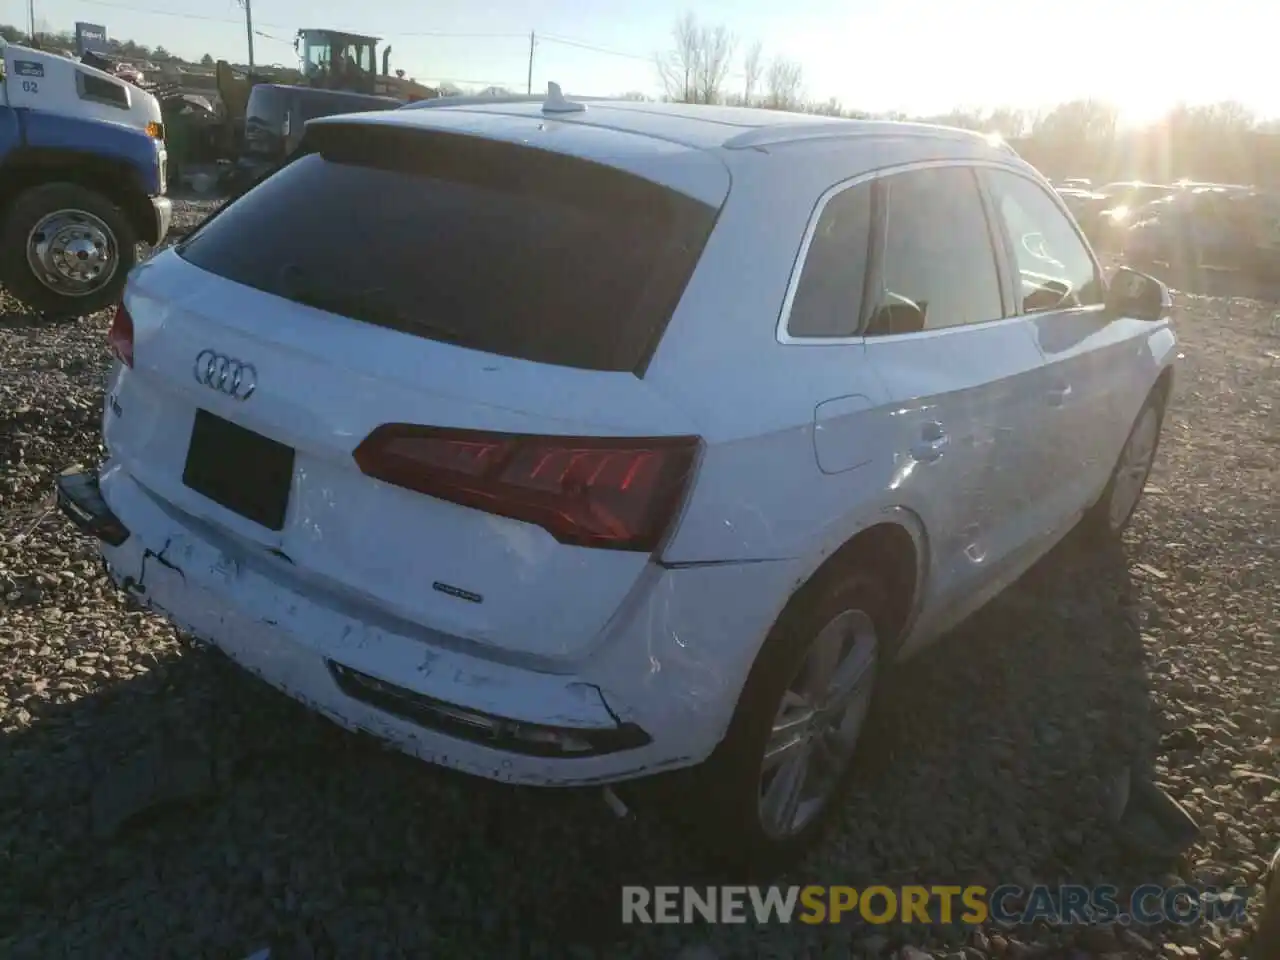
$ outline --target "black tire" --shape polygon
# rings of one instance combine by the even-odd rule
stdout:
[[[889,607],[885,582],[867,570],[841,570],[814,579],[794,596],[761,648],[725,737],[707,762],[687,772],[678,793],[669,796],[667,807],[681,826],[690,832],[690,840],[723,866],[755,875],[776,873],[796,860],[816,841],[839,806],[857,759],[858,743],[820,811],[795,834],[785,837],[772,836],[763,826],[760,805],[763,753],[784,694],[802,666],[818,633],[844,611],[861,610],[875,625],[877,662],[892,638],[886,616]],[[862,731],[869,729],[864,718]]]
[[[1150,459],[1142,482],[1144,487],[1158,452],[1167,398],[1163,386],[1157,386],[1149,395],[1136,417],[1108,480],[1099,498],[1087,512],[1081,521],[1079,529],[1086,539],[1099,544],[1118,540],[1130,523],[1133,515],[1142,500],[1142,493],[1138,495],[1121,519],[1113,521],[1110,507],[1118,475],[1136,431],[1149,411],[1155,411],[1155,437]]]
[[[0,281],[20,300],[35,311],[59,318],[84,316],[118,303],[129,272],[137,262],[137,233],[125,213],[102,194],[76,184],[57,182],[33,187],[20,194],[12,203],[0,232]],[[105,225],[115,246],[116,269],[102,286],[80,296],[52,289],[36,274],[28,260],[27,247],[30,234],[43,218],[60,210],[74,210],[89,214]]]

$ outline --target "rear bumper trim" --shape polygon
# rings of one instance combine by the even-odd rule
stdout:
[[[565,727],[519,721],[448,703],[379,679],[328,659],[326,664],[337,685],[348,696],[413,723],[456,738],[484,744],[494,749],[531,756],[552,757],[574,757],[595,756],[649,745],[651,737],[635,723],[623,722],[613,727]]]
[[[56,502],[61,511],[79,530],[112,546],[119,546],[129,539],[130,532],[109,508],[101,494],[97,471],[85,471],[74,467],[63,471],[55,480]]]

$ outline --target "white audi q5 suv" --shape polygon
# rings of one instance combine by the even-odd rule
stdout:
[[[116,357],[104,408],[105,463],[58,481],[64,511],[99,540],[112,579],[144,603],[313,709],[428,761],[488,778],[537,785],[603,785],[681,770],[697,786],[681,796],[710,817],[703,839],[746,859],[779,862],[805,847],[834,806],[883,666],[917,651],[1005,587],[1082,520],[1096,535],[1117,536],[1138,503],[1156,448],[1176,350],[1167,289],[1129,270],[1108,280],[1050,184],[1005,146],[967,132],[913,124],[843,120],[746,109],[554,98],[454,105],[328,118],[310,123],[301,150],[281,169],[134,272],[109,335]]]

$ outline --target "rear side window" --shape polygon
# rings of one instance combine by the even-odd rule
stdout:
[[[205,223],[178,251],[190,263],[229,280],[367,323],[506,356],[578,368],[640,372],[662,334],[715,222],[715,208],[616,169],[520,145],[405,128],[326,123],[309,127],[299,157]]]
[[[885,212],[885,236],[879,276],[880,281],[866,332],[868,336],[907,333],[999,319],[1004,315],[994,247],[974,174],[969,168],[943,167],[897,173],[880,180]]]
[[[1087,247],[1074,226],[1044,189],[1027,178],[1003,171],[983,171],[997,212],[1003,222],[1011,243],[1019,275],[1018,314],[1083,306],[1102,302],[1104,296],[1099,273]]]
[[[849,337],[857,334],[860,320],[872,223],[872,184],[864,183],[848,188],[833,196],[824,206],[809,245],[788,318],[788,333],[793,337],[818,338]]]

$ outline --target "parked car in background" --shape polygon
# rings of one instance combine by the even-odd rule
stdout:
[[[1280,277],[1280,195],[1246,188],[1215,186],[1187,188],[1143,208],[1141,219],[1126,233],[1123,251],[1127,262],[1140,265],[1165,264],[1177,270],[1210,269],[1238,272],[1253,279],[1270,281]]]
[[[1159,281],[1122,269],[1110,282],[1051,185],[1006,147],[964,130],[736,108],[595,100],[589,106],[556,97],[326,117],[312,122],[291,162],[135,271],[108,338],[116,356],[104,407],[105,464],[60,478],[59,502],[72,520],[100,539],[110,578],[136,598],[316,710],[431,762],[491,779],[543,786],[611,784],[664,773],[694,838],[735,859],[777,866],[803,851],[838,805],[878,680],[890,663],[918,652],[1015,580],[1072,529],[1114,543],[1137,507],[1158,443],[1176,352],[1169,293]]]
[[[1105,232],[1102,228],[1102,215],[1107,208],[1110,199],[1105,195],[1085,189],[1070,187],[1059,187],[1057,191],[1092,245],[1096,248],[1104,248],[1106,239]]]
[[[1186,179],[1180,179],[1173,184],[1178,190],[1199,189],[1214,189],[1235,192],[1245,192],[1255,189],[1248,186],[1236,184],[1228,184],[1215,182],[1197,181]]]
[[[1092,238],[1098,248],[1111,251],[1120,248],[1124,234],[1147,204],[1175,192],[1175,187],[1141,181],[1117,181],[1096,188],[1095,192],[1106,198],[1098,215]]]
[[[404,102],[391,97],[277,84],[255,84],[252,89],[245,110],[244,137],[240,165],[252,172],[261,173],[281,163],[297,146],[302,138],[306,122],[320,117],[349,113],[389,110],[402,107]]]
[[[1175,192],[1177,188],[1171,185],[1151,183],[1142,181],[1119,181],[1106,184],[1095,189],[1111,200],[1112,206],[1122,205],[1136,208]]]

